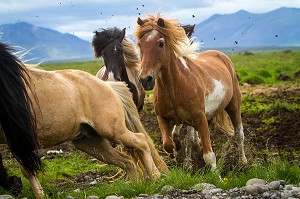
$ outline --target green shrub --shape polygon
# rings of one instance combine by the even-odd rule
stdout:
[[[253,74],[249,76],[244,78],[243,82],[250,84],[261,84],[265,83],[265,80],[261,77]]]

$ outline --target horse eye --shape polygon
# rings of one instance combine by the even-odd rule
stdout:
[[[158,45],[159,48],[163,48],[164,47],[164,43],[162,42],[161,41]]]

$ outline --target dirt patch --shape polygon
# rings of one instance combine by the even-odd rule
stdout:
[[[299,162],[300,146],[300,111],[286,110],[280,107],[277,109],[272,109],[267,112],[252,114],[242,114],[245,137],[245,149],[248,160],[266,159],[267,157],[274,156],[283,156],[289,160],[294,161],[296,158]],[[247,100],[251,99],[264,98],[264,104],[270,104],[279,103],[281,104],[300,105],[300,87],[290,85],[270,86],[255,86],[245,85],[241,87],[243,97],[248,96]],[[235,146],[226,145],[228,138],[223,134],[219,132],[216,132],[211,134],[212,145],[218,159],[225,156],[225,163],[229,165],[235,165],[237,162],[237,155],[235,152]],[[141,119],[146,129],[157,144],[160,151],[163,151],[160,131],[153,110],[153,103],[146,100],[145,106],[141,114]],[[203,166],[204,163],[201,157],[197,158],[195,156],[200,154],[194,150],[194,163],[198,162],[199,166]],[[150,98],[154,96],[147,96]]]

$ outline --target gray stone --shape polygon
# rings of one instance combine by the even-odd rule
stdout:
[[[262,195],[263,198],[269,198],[269,192],[264,192]]]
[[[247,185],[245,189],[246,193],[254,196],[258,195],[258,187],[256,186],[251,185]]]
[[[124,197],[122,196],[118,197],[120,196],[112,195],[107,196],[105,199],[124,199]]]
[[[170,185],[164,185],[166,186],[162,187],[161,192],[164,196],[165,195],[169,193],[174,190],[174,187]]]
[[[0,199],[15,199],[10,195],[0,195]]]
[[[255,178],[248,180],[246,184],[246,186],[249,185],[264,185],[268,183],[265,181],[266,180]]]
[[[97,196],[90,195],[92,196],[88,196],[87,199],[99,199],[99,197]]]
[[[273,181],[269,183],[269,189],[272,190],[279,190],[280,188],[280,182],[278,181]]]
[[[75,198],[71,196],[67,196],[66,199],[73,199]]]
[[[200,191],[205,190],[209,190],[214,189],[217,187],[215,185],[207,183],[200,183],[195,185],[194,185],[192,189],[195,190]]]
[[[92,186],[97,184],[98,183],[97,180],[93,180],[93,181],[89,183],[91,186],[92,184]]]

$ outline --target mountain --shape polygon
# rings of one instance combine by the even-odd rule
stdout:
[[[240,47],[244,48],[265,47],[300,46],[300,9],[296,8],[280,8],[264,14],[256,14],[250,13],[244,10],[241,10],[235,13],[222,15],[216,14],[204,21],[198,24],[196,24],[194,36],[198,38],[198,40],[203,42],[202,45],[204,48],[225,47]]]
[[[66,33],[64,34],[47,28],[37,27],[25,22],[20,22],[13,24],[6,24],[0,25],[0,41],[6,43],[10,44],[14,46],[19,46],[25,49],[31,51],[25,55],[24,59],[27,60],[33,59],[43,61],[56,60],[77,59],[88,58],[92,59],[93,54],[92,49],[90,43],[75,36],[71,34]]]

